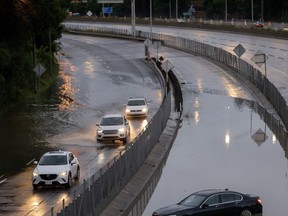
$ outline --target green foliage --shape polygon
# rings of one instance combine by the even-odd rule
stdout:
[[[41,63],[49,72],[50,60],[54,52],[59,50],[59,45],[56,40],[61,37],[62,29],[61,24],[67,16],[67,9],[70,5],[70,0],[12,0],[7,1],[0,1],[0,23],[1,27],[0,42],[0,106],[5,104],[17,101],[23,98],[24,92],[30,91],[34,92],[34,81],[35,73],[33,70],[36,64]]]
[[[252,0],[205,0],[205,11],[207,15],[207,18],[216,19],[225,19],[225,2],[227,2],[227,11],[228,19],[234,18],[237,19],[244,19],[251,20],[252,8]],[[263,19],[267,21],[288,21],[286,16],[288,9],[288,0],[253,0],[253,20],[257,20],[261,19],[263,11]]]

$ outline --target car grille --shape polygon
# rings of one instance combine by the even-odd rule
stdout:
[[[58,177],[57,176],[56,174],[43,174],[39,176],[44,180],[52,180]]]
[[[117,134],[118,131],[116,130],[103,130],[103,134]]]

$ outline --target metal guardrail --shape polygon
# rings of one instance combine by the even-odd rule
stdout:
[[[218,62],[223,64],[227,66],[246,78],[260,90],[273,106],[279,115],[282,119],[286,128],[288,128],[288,110],[287,103],[278,90],[260,71],[245,61],[230,53],[222,49],[203,43],[193,40],[185,38],[177,37],[169,35],[140,31],[136,31],[136,38],[143,39],[150,38],[153,40],[157,40],[161,41],[164,45],[172,48],[179,49],[186,52],[204,56],[210,59]],[[117,35],[121,38],[124,36],[132,36],[131,30],[123,29],[117,29],[100,27],[87,24],[77,23],[63,23],[65,30],[70,30],[80,32],[82,31],[88,33],[96,35],[100,33],[104,33],[109,34],[114,36]]]
[[[165,127],[171,111],[171,90],[165,98],[159,109],[147,126],[142,131],[132,143],[127,144],[126,149],[123,151],[111,161],[109,162],[107,166],[98,171],[82,184],[82,190],[79,194],[75,196],[71,203],[67,206],[63,206],[62,211],[56,214],[59,216],[63,216],[67,215],[72,216],[95,215],[99,215],[108,205],[131,179],[142,165],[148,155],[156,144],[162,132]],[[53,215],[51,210],[51,215]]]
[[[124,154],[122,153],[104,168],[91,177],[89,186],[88,188],[84,181],[82,193],[74,197],[73,202],[65,207],[65,203],[62,203],[62,211],[56,215],[98,215],[127,183],[137,171],[158,139],[162,131],[169,116],[170,110],[167,110],[171,103],[171,90],[157,113],[149,124],[139,136],[136,141],[127,148]],[[288,126],[288,110],[287,103],[278,90],[261,72],[248,63],[234,55],[222,49],[189,39],[154,33],[137,31],[136,38],[143,39],[149,38],[162,41],[163,45],[173,48],[179,49],[183,51],[200,55],[221,63],[227,66],[240,75],[246,78],[260,90],[273,106],[281,118],[281,120],[276,118],[274,114],[269,112],[259,105],[259,103],[253,102],[253,108],[263,119],[276,136],[285,152],[286,157],[288,158],[288,135],[286,129]],[[131,33],[128,30],[114,29],[78,24],[66,24],[64,26],[66,30],[94,35],[103,34],[110,36],[122,38],[131,37]],[[134,210],[128,214],[130,216],[137,215],[137,213],[142,211],[145,207],[151,194],[144,193],[134,207],[130,208]],[[161,173],[154,174],[155,180],[147,187],[153,191]],[[141,146],[146,146],[143,150]]]

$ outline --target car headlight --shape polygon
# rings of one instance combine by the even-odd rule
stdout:
[[[128,113],[130,112],[130,109],[126,109],[125,112]]]
[[[58,175],[61,176],[67,176],[68,172],[69,171],[65,171],[63,172],[62,172]]]
[[[37,171],[34,171],[33,173],[33,177],[35,177],[39,175]]]
[[[124,133],[125,129],[124,128],[120,128],[119,130],[118,128],[118,132],[123,133]]]
[[[103,131],[104,130],[100,127],[98,127],[97,130],[98,133],[102,133]]]
[[[149,110],[147,108],[143,108],[142,111],[143,112],[147,112]]]

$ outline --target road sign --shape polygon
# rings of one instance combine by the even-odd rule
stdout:
[[[236,55],[240,58],[245,52],[246,51],[244,47],[240,44],[239,44],[233,49],[235,50],[233,50]]]
[[[265,65],[267,58],[268,60],[268,56],[264,55],[266,54],[264,53],[260,50],[259,49],[251,59],[251,61],[252,61],[259,67],[261,67],[264,63]]]
[[[257,131],[251,136],[254,141],[259,145],[260,145],[264,142],[265,142],[268,137],[267,135],[266,137],[265,131],[264,133],[261,129],[257,129],[259,130]]]
[[[166,62],[165,60],[161,66],[164,71],[168,73],[171,69],[173,69],[174,66],[173,65],[169,60],[166,60]]]
[[[161,41],[154,41],[154,46],[156,49],[160,49],[161,47]]]
[[[150,47],[152,45],[152,41],[151,40],[147,38],[144,42],[144,45],[148,47]]]
[[[34,72],[39,76],[40,76],[44,73],[46,69],[40,64],[39,64],[34,68]]]
[[[92,16],[92,12],[90,11],[89,10],[86,14],[88,15],[86,16],[90,16],[88,17]]]
[[[113,9],[111,8],[113,7],[103,7],[102,9],[102,13],[107,14],[112,14]]]
[[[192,16],[192,12],[183,12],[183,16]]]

